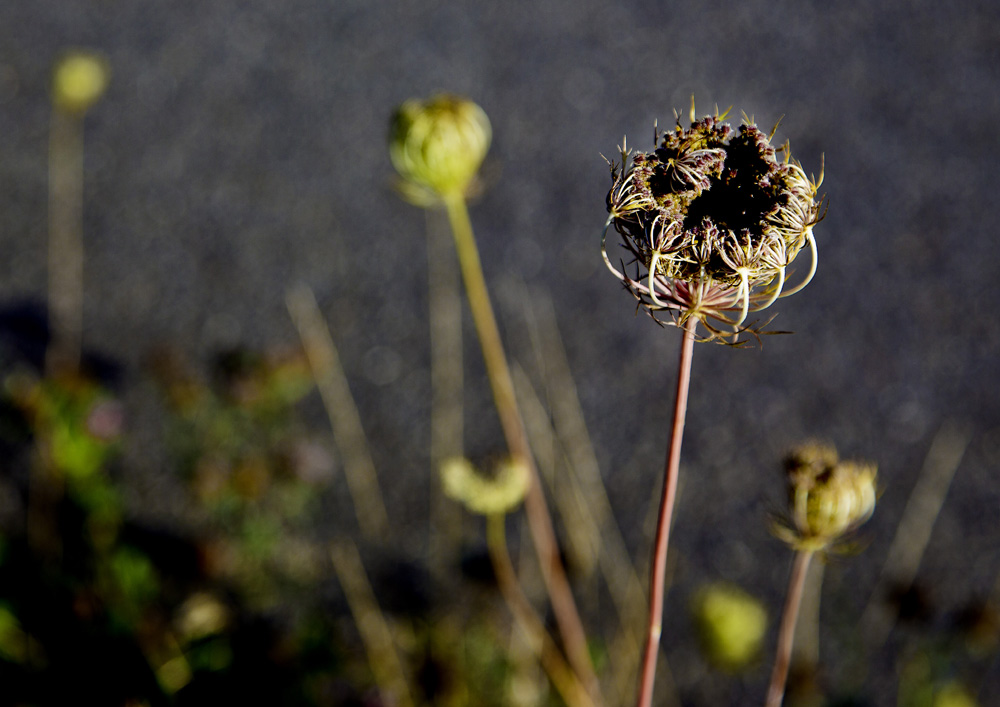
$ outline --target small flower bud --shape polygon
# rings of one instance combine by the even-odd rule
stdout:
[[[778,529],[778,534],[798,549],[822,550],[866,521],[873,513],[876,501],[876,468],[874,464],[852,461],[839,461],[834,448],[811,442],[793,451],[785,462],[789,488],[790,525]]]
[[[103,57],[91,52],[77,51],[64,56],[54,67],[52,90],[54,104],[61,110],[67,113],[83,115],[103,94],[109,82],[110,72],[107,61]]]
[[[459,195],[465,192],[482,164],[491,142],[491,126],[485,112],[474,102],[451,95],[439,95],[427,101],[409,100],[402,104],[393,115],[390,133],[390,157],[396,169],[407,182],[434,192],[438,196]]]
[[[767,628],[767,613],[761,602],[738,587],[724,583],[716,583],[703,588],[697,593],[693,606],[693,613],[703,652],[710,662],[726,670],[737,671],[747,666],[759,653]]]
[[[530,482],[530,476],[524,465],[511,460],[507,460],[499,464],[495,474],[492,478],[485,478],[466,458],[450,458],[443,463],[440,471],[444,493],[452,499],[463,503],[470,512],[485,515],[501,514],[510,512],[520,504],[526,495]]]

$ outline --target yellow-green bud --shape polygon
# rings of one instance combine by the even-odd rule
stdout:
[[[526,495],[530,482],[530,476],[525,466],[512,460],[507,460],[499,464],[495,474],[492,478],[485,478],[466,458],[450,458],[443,463],[440,471],[444,493],[452,499],[463,503],[470,512],[485,515],[508,513],[519,505]]]
[[[791,528],[779,529],[779,534],[797,548],[807,550],[821,550],[867,520],[873,513],[876,501],[876,466],[870,463],[838,460],[835,449],[825,445],[810,443],[795,450],[786,461],[786,470],[788,475]]]
[[[738,587],[725,583],[716,583],[703,588],[696,595],[693,606],[693,614],[703,651],[709,661],[721,668],[734,671],[744,668],[758,656],[767,628],[767,613],[761,602]]]
[[[103,95],[109,82],[110,74],[108,63],[103,57],[91,52],[75,51],[63,57],[54,67],[52,88],[53,98],[56,107],[68,113],[83,114]]]
[[[392,120],[389,149],[392,162],[405,181],[430,190],[439,196],[458,195],[464,193],[480,168],[491,143],[491,126],[485,112],[473,101],[450,95],[438,95],[426,101],[410,100],[402,104],[395,113]]]

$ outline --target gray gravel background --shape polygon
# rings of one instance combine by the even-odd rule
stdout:
[[[734,106],[768,127],[784,115],[779,133],[809,173],[825,162],[829,214],[817,230],[821,258],[817,277],[805,291],[777,304],[774,326],[796,334],[766,339],[762,350],[697,347],[676,534],[677,579],[669,600],[682,607],[700,582],[723,578],[738,582],[778,607],[789,567],[788,553],[766,532],[766,512],[781,505],[780,456],[789,445],[813,435],[833,441],[844,455],[877,459],[885,492],[867,531],[867,551],[827,567],[824,604],[826,677],[833,687],[860,684],[873,705],[894,705],[895,661],[931,634],[897,632],[865,677],[842,658],[858,615],[869,599],[904,507],[935,436],[949,426],[970,438],[917,577],[932,599],[938,628],[967,602],[996,593],[1000,565],[1000,365],[998,229],[995,213],[1000,158],[1000,5],[984,0],[867,3],[582,1],[477,3],[281,0],[3,1],[0,16],[0,305],[45,295],[48,70],[62,48],[81,45],[106,52],[115,73],[108,95],[86,118],[86,344],[122,360],[131,382],[127,398],[133,433],[128,479],[133,513],[168,519],[182,512],[179,486],[147,452],[157,446],[156,395],[141,373],[143,357],[156,342],[172,342],[196,358],[237,342],[268,348],[297,342],[282,295],[297,280],[311,285],[332,325],[400,529],[404,553],[423,554],[428,494],[428,354],[425,216],[393,195],[385,141],[389,113],[402,100],[443,90],[471,95],[490,115],[495,135],[487,169],[493,183],[471,212],[512,352],[527,360],[520,286],[551,295],[602,469],[620,523],[633,551],[645,548],[643,520],[658,489],[679,334],[653,326],[601,264],[598,243],[609,179],[600,153],[612,155],[624,132],[638,149],[649,147],[654,119],[667,126],[693,95],[701,108]],[[677,611],[666,627],[668,657],[692,704],[739,704],[760,699],[766,665],[735,687],[712,688],[691,650],[688,621]],[[474,456],[498,452],[502,444],[470,330],[467,339],[468,448]],[[971,673],[983,705],[1000,704],[1000,677],[994,670]],[[334,503],[330,529],[353,527],[345,505]]]

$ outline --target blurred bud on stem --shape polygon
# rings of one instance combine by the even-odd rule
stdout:
[[[491,142],[491,126],[485,112],[472,101],[452,95],[438,95],[426,101],[411,99],[402,104],[395,113],[391,122],[389,149],[393,164],[404,180],[404,196],[415,202],[427,201],[419,197],[421,191],[440,198],[464,195],[482,164]]]
[[[81,115],[87,111],[104,93],[108,85],[110,74],[108,62],[101,56],[93,52],[75,51],[66,55],[58,61],[54,68],[52,89],[53,101],[57,108],[67,113]]]
[[[839,461],[834,447],[817,443],[810,443],[793,450],[786,461],[789,498],[789,522],[775,528],[777,535],[799,550],[814,551],[823,550],[866,521],[873,513],[876,502],[876,466],[872,463],[853,461]]]

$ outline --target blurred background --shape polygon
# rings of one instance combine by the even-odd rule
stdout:
[[[883,493],[856,555],[833,558],[824,568],[814,704],[927,705],[955,682],[983,705],[1000,703],[996,608],[1000,593],[1000,346],[998,236],[993,210],[1000,158],[1000,7],[987,1],[865,3],[576,1],[487,3],[222,0],[192,2],[35,0],[0,4],[0,300],[5,378],[41,359],[46,295],[52,66],[68,48],[101,52],[112,72],[107,92],[84,116],[84,346],[111,395],[122,433],[102,478],[115,490],[116,542],[136,549],[110,564],[132,578],[150,576],[172,611],[223,576],[229,619],[229,662],[210,652],[203,665],[242,666],[242,686],[252,694],[256,661],[282,665],[283,685],[294,683],[311,653],[275,639],[278,629],[315,610],[330,623],[315,660],[342,667],[297,698],[304,704],[372,703],[350,606],[323,544],[344,537],[356,543],[383,609],[434,624],[441,604],[484,601],[475,568],[484,555],[481,522],[442,506],[431,457],[428,272],[454,272],[453,254],[427,235],[448,233],[440,214],[426,214],[396,196],[386,144],[389,117],[401,101],[445,91],[469,96],[487,111],[494,138],[471,215],[509,354],[548,401],[567,393],[550,348],[560,342],[614,518],[643,582],[670,418],[679,332],[655,326],[602,265],[599,243],[616,144],[651,148],[654,122],[668,129],[694,98],[700,113],[732,106],[731,123],[743,112],[786,141],[808,174],[824,171],[829,213],[816,229],[820,267],[808,289],[775,305],[772,329],[793,332],[742,350],[713,345],[696,346],[663,643],[674,685],[663,690],[663,704],[744,704],[761,701],[792,556],[767,528],[785,500],[781,459],[791,445],[813,437],[834,443],[843,457],[876,461]],[[380,541],[362,536],[344,475],[345,460],[297,353],[301,343],[285,294],[300,284],[310,288],[333,338],[370,447],[390,523]],[[737,584],[768,606],[771,629],[758,664],[720,680],[701,653],[689,609],[702,586],[719,580]],[[31,446],[11,421],[0,466],[0,519],[8,587],[38,562],[18,549],[30,511]],[[26,590],[0,586],[0,617],[47,649],[6,657],[18,704],[48,704],[37,678],[76,660],[32,628]],[[503,454],[504,445],[473,330],[465,316],[463,452],[478,464]],[[207,471],[234,438],[296,462],[288,479],[248,472],[237,502],[204,489],[220,482]],[[208,682],[167,681],[157,672],[158,689],[108,692],[108,704],[212,701]],[[577,566],[581,612],[596,635],[616,621],[599,581]],[[297,558],[271,586],[236,590],[276,557]],[[79,578],[45,596],[80,622]],[[881,610],[900,620],[871,620],[885,636],[865,647],[860,625]],[[98,684],[99,664],[62,672],[83,688]],[[248,385],[282,409],[259,412],[238,393]],[[270,538],[260,567],[238,559],[260,537]],[[127,626],[105,642],[153,631],[126,610]],[[96,629],[80,628],[68,644],[85,654]],[[139,666],[165,664],[137,638]],[[516,515],[510,524],[514,554],[520,543]],[[442,522],[460,529],[437,541]],[[274,701],[298,704],[275,686]]]

